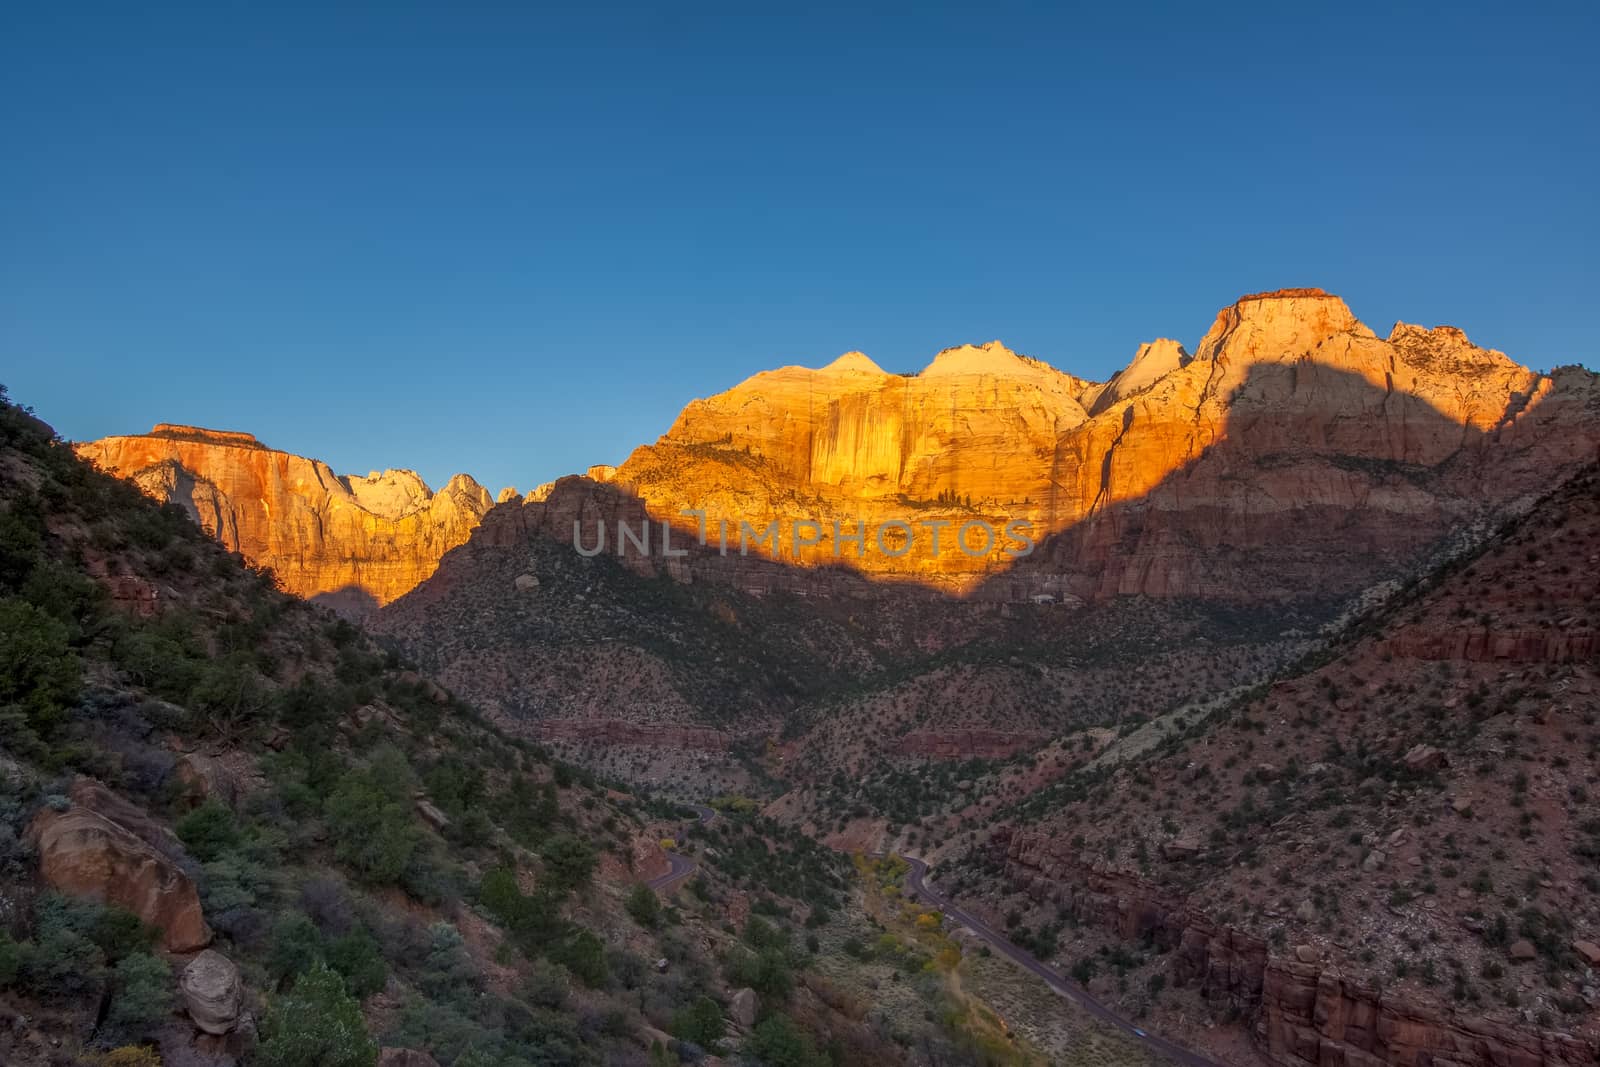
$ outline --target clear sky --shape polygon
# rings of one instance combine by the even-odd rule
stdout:
[[[175,421],[252,431],[271,445],[326,459],[341,471],[412,466],[436,486],[461,469],[491,486],[532,484],[624,455],[663,432],[681,406],[765,368],[863,349],[890,371],[922,368],[941,347],[995,338],[1081,376],[1106,377],[1156,335],[1195,343],[1220,307],[1247,291],[1316,284],[1342,295],[1369,325],[1449,323],[1531,365],[1598,364],[1595,320],[1600,279],[1600,5],[1498,5],[1498,15],[1459,5],[1128,5],[845,9],[792,5],[787,16],[750,14],[770,5],[604,7],[579,16],[523,4],[211,3],[7,5],[0,20],[0,380],[67,436],[82,439]]]

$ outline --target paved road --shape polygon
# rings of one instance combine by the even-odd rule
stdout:
[[[666,891],[676,887],[682,880],[697,869],[697,863],[675,851],[668,851],[669,871],[647,883],[649,888],[659,891]],[[709,826],[717,817],[716,811],[712,808],[700,805],[683,805],[693,809],[699,823],[704,826]]]
[[[927,865],[923,860],[902,856],[910,866],[906,885],[918,898],[934,905],[957,922],[969,928],[993,950],[1002,954],[1041,979],[1056,993],[1076,1003],[1095,1017],[1128,1035],[1148,1049],[1183,1067],[1223,1067],[1217,1063],[1150,1033],[1119,1016],[1080,987],[1070,982],[926,883]]]

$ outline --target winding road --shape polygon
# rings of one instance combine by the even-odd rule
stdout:
[[[697,869],[697,863],[675,851],[668,851],[669,871],[645,884],[651,889],[658,891],[668,891]],[[682,805],[693,810],[700,825],[709,826],[717,817],[717,812],[710,807],[694,804]]]
[[[902,856],[910,866],[906,887],[920,899],[936,906],[948,916],[969,929],[993,950],[1005,956],[1045,982],[1053,992],[1074,1002],[1096,1018],[1128,1035],[1146,1048],[1183,1067],[1224,1067],[1222,1065],[1148,1032],[1118,1015],[1080,987],[1070,982],[926,883],[928,865],[920,859]]]

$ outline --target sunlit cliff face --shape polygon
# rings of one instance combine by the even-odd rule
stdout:
[[[1193,354],[1171,339],[1142,345],[1130,365],[1106,383],[1090,383],[1013,352],[998,342],[948,349],[917,375],[889,374],[858,352],[816,370],[791,366],[757,375],[725,393],[689,404],[663,439],[639,449],[607,480],[642,499],[656,517],[697,529],[703,517],[714,547],[726,539],[737,553],[775,520],[784,534],[780,555],[809,563],[843,562],[877,576],[926,579],[958,591],[1017,562],[1019,541],[999,535],[986,554],[970,551],[985,538],[978,521],[998,531],[1021,522],[1037,541],[1125,504],[1180,511],[1202,503],[1255,514],[1316,507],[1418,510],[1436,507],[1427,490],[1399,479],[1373,493],[1370,464],[1427,469],[1483,444],[1486,434],[1511,435],[1544,404],[1553,383],[1495,352],[1472,346],[1458,330],[1397,325],[1387,340],[1376,336],[1336,297],[1310,288],[1249,296],[1222,311]],[[910,550],[896,555],[873,535],[889,523],[888,548],[900,547],[900,523],[915,531]],[[865,546],[844,538],[866,527]],[[933,552],[934,530],[942,532],[942,552]],[[964,525],[969,538],[951,550]],[[1115,591],[1176,592],[1162,587]]]
[[[380,606],[407,592],[433,573],[443,553],[466,541],[492,503],[487,491],[470,478],[459,474],[436,494],[411,470],[392,470],[365,476],[338,477],[325,463],[266,448],[250,434],[159,424],[147,435],[111,437],[76,446],[80,456],[133,481],[152,497],[180,502],[205,529],[256,565],[271,567],[287,590],[308,598],[330,597],[334,606],[355,612]]]
[[[1074,574],[1073,580],[1028,586],[1077,595],[1214,596],[1237,592],[1238,570],[1207,568],[1206,559],[1231,552],[1299,544],[1309,559],[1345,547],[1333,526],[1358,514],[1359,536],[1409,550],[1470,517],[1472,507],[1539,491],[1559,467],[1593,456],[1600,410],[1594,376],[1575,369],[1551,379],[1470,343],[1459,330],[1398,325],[1383,339],[1359,322],[1340,299],[1313,288],[1250,295],[1222,310],[1193,353],[1166,338],[1140,346],[1130,364],[1104,384],[1079,379],[993,342],[947,349],[917,374],[891,374],[857,351],[816,370],[794,366],[761,373],[724,393],[691,403],[661,440],[637,449],[620,468],[591,467],[589,477],[639,499],[653,518],[648,555],[658,558],[701,540],[712,553],[765,555],[803,566],[842,564],[874,578],[917,581],[960,594],[999,574]],[[308,596],[334,596],[355,610],[389,603],[431,575],[444,552],[466,541],[493,503],[481,485],[459,475],[436,495],[409,470],[340,478],[320,462],[267,449],[248,435],[160,425],[151,433],[79,445],[80,453],[162,498],[179,500],[226,544],[277,572],[289,590]],[[612,513],[567,501],[526,527],[609,554],[642,552],[636,520],[630,541]],[[502,507],[543,508],[552,489],[543,486],[523,501],[504,491]],[[662,545],[662,522],[673,524],[670,545]]]

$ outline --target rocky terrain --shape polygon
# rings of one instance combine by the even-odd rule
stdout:
[[[178,503],[202,528],[258,566],[270,568],[288,591],[351,615],[363,615],[407,592],[432,573],[443,553],[464,542],[494,502],[485,489],[468,476],[458,475],[436,494],[411,470],[390,470],[365,476],[338,476],[324,463],[266,447],[249,434],[158,423],[148,434],[110,437],[77,445],[78,454],[109,472],[130,479],[154,499]]]
[[[0,1062],[17,1067],[577,1067],[741,1060],[791,1067],[917,1062],[1039,1064],[1050,1054],[997,1026],[960,949],[933,960],[914,944],[845,951],[877,930],[849,860],[741,805],[698,813],[607,784],[488,724],[478,711],[326,610],[281,592],[271,576],[209,538],[186,514],[92,468],[0,390]],[[1146,1062],[1087,1018],[1066,1036],[1111,1065]],[[868,993],[880,975],[900,985],[917,1012],[876,1012]]]
[[[1040,944],[1088,983],[1176,1028],[1178,1017],[1240,1020],[1275,1064],[1590,1064],[1600,1055],[1595,1009],[1600,1000],[1600,884],[1596,755],[1600,748],[1600,470],[1592,466],[1493,538],[1481,554],[1411,586],[1300,668],[1214,712],[1170,720],[1156,746],[1123,757],[1096,738],[1061,779],[982,819],[929,825],[929,850],[943,856],[944,886],[981,900],[1025,943]],[[961,825],[976,829],[940,848]]]
[[[503,725],[554,742],[584,763],[666,784],[698,782],[704,795],[761,782],[778,791],[905,760],[1011,757],[1069,729],[1128,726],[1257,683],[1310,649],[1341,613],[1467,548],[1593,455],[1600,436],[1600,385],[1578,367],[1540,376],[1446,328],[1398,327],[1379,339],[1336,298],[1312,289],[1247,296],[1223,311],[1191,356],[1174,342],[1153,343],[1107,384],[1084,383],[994,345],[948,350],[919,376],[888,375],[857,355],[815,371],[787,367],[690,406],[660,443],[637,450],[621,468],[555,482],[528,500],[499,505],[430,580],[380,613],[373,627],[500,716]],[[920,521],[1033,521],[1039,546],[1017,560],[931,557],[927,536],[904,555],[832,559],[831,528],[794,560],[785,518],[887,523],[899,513]],[[780,522],[778,553],[740,543],[738,525]]]
[[[1197,346],[1153,341],[1107,383],[1089,383],[995,344],[947,349],[919,374],[889,374],[856,352],[818,370],[784,367],[687,407],[667,435],[623,462],[490,503],[479,489],[403,574],[404,536],[347,539],[353,573],[376,551],[395,577],[364,622],[380,649],[480,707],[494,736],[557,755],[618,783],[768,816],[764,837],[927,858],[941,888],[1123,1014],[1227,1063],[1561,1067],[1597,1061],[1600,813],[1594,807],[1600,591],[1600,378],[1576,366],[1538,374],[1446,327],[1370,331],[1338,298],[1310,289],[1250,295],[1223,309]],[[936,1040],[1005,1049],[1022,1032],[1036,1052],[1100,1044],[1031,1024],[1009,1036],[961,998],[986,970],[930,967],[926,990],[973,1027]],[[395,476],[331,481],[322,509],[424,524],[442,499]],[[283,567],[207,518],[231,513],[175,473],[204,469],[132,451],[116,468],[199,516],[254,563]],[[129,617],[159,618],[167,597],[157,577],[92,558],[85,568]],[[942,930],[857,888],[854,905],[938,959]],[[254,441],[171,428],[150,448],[264,452]],[[69,809],[38,832],[89,834],[99,809],[67,789]],[[897,974],[905,943],[878,956],[835,932],[821,944]],[[810,991],[823,1003],[862,974],[838,959]],[[950,550],[982,522],[999,534],[982,553]],[[862,1049],[905,1022],[886,1006]],[[819,1032],[846,1032],[795,1004],[790,1015]],[[130,887],[155,876],[129,867]]]

